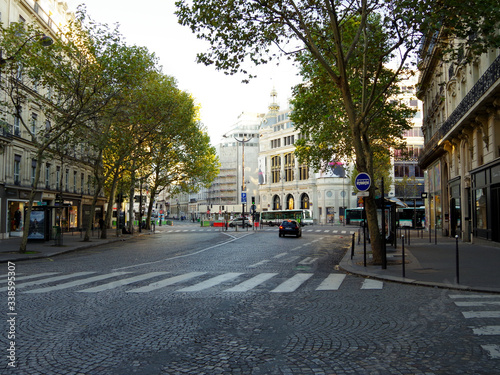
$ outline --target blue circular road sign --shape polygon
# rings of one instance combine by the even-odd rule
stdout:
[[[366,173],[360,173],[356,176],[355,181],[355,187],[360,191],[366,191],[370,188],[371,184],[371,180],[370,176]]]

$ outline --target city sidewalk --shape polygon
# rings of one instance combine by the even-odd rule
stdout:
[[[388,280],[418,285],[432,286],[453,289],[500,293],[500,247],[482,243],[468,243],[458,240],[458,284],[457,280],[457,241],[453,238],[437,236],[437,240],[432,232],[430,240],[428,231],[410,231],[410,244],[405,243],[405,274],[403,278],[402,247],[402,237],[398,237],[397,248],[387,243],[387,269],[382,269],[381,265],[371,265],[371,245],[366,242],[367,266],[364,266],[364,244],[361,230],[361,239],[358,245],[358,236],[356,235],[354,254],[351,260],[351,248],[346,254],[340,264],[342,270],[352,273],[382,280]]]
[[[137,230],[133,235],[121,235],[117,238],[115,229],[108,230],[108,239],[100,239],[97,229],[91,236],[89,242],[83,242],[83,236],[80,232],[66,233],[62,236],[62,241],[60,245],[56,245],[54,240],[46,241],[29,241],[27,245],[27,252],[23,254],[19,253],[21,237],[12,237],[8,239],[0,240],[0,263],[4,263],[10,261],[14,262],[23,260],[47,258],[62,254],[103,245],[119,241],[125,241],[136,236],[150,234],[150,230],[144,230],[139,234]]]

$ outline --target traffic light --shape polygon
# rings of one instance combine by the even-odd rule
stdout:
[[[255,198],[253,195],[251,199],[251,204],[254,205],[255,205]]]

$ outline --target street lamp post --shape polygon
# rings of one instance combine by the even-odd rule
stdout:
[[[3,52],[0,48],[0,66],[1,66],[5,65],[7,61],[12,60],[14,60],[26,45],[28,42],[38,37],[39,38],[39,42],[42,46],[47,47],[53,44],[53,39],[48,36],[40,34],[37,34],[25,40],[25,41],[18,49],[18,50],[9,57],[5,58],[3,58]]]
[[[244,163],[244,149],[245,143],[249,142],[252,138],[247,139],[245,134],[242,140],[238,139],[235,135],[234,138],[237,142],[242,144],[242,178],[241,193],[244,193],[246,190],[245,180],[244,171],[245,168]],[[245,216],[245,204],[242,198],[242,217],[244,218]],[[227,135],[223,135],[224,138],[227,138]],[[244,224],[244,220],[243,221],[243,226]]]

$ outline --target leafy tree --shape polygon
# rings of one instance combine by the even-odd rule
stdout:
[[[202,127],[198,119],[198,109],[194,104],[193,98],[189,94],[178,89],[173,78],[157,74],[153,76],[151,81],[142,89],[138,107],[137,118],[141,125],[155,130],[145,140],[142,145],[146,162],[150,171],[147,180],[149,184],[150,197],[146,225],[150,225],[153,206],[156,195],[166,189],[172,192],[187,191],[191,192],[198,191],[200,186],[209,184],[218,173],[218,165],[214,148],[210,146],[210,139]]]
[[[423,1],[409,0],[376,1],[364,0],[348,2],[325,0],[296,1],[292,0],[178,0],[176,4],[180,24],[189,26],[197,36],[210,42],[210,50],[197,56],[199,61],[231,74],[239,72],[247,73],[247,63],[263,64],[279,56],[293,57],[305,50],[324,72],[319,75],[326,80],[324,87],[328,87],[340,101],[336,105],[337,109],[343,106],[342,111],[328,110],[338,122],[348,127],[350,138],[341,146],[345,151],[351,146],[354,151],[357,169],[362,172],[373,172],[373,154],[370,127],[375,122],[381,129],[388,94],[423,39],[444,27],[450,35],[465,35],[476,32],[480,34],[493,29],[498,23],[500,10],[497,1],[487,0],[476,6],[478,2],[449,0]],[[372,247],[375,261],[380,262],[382,245],[378,229],[373,186],[366,202],[368,223],[372,236]],[[495,43],[500,44],[500,40],[490,37],[473,39],[480,45]],[[397,61],[395,68],[389,73],[385,66],[391,60]],[[464,38],[462,44],[473,47],[472,38]],[[325,139],[325,147],[340,148],[335,144],[330,144]]]

